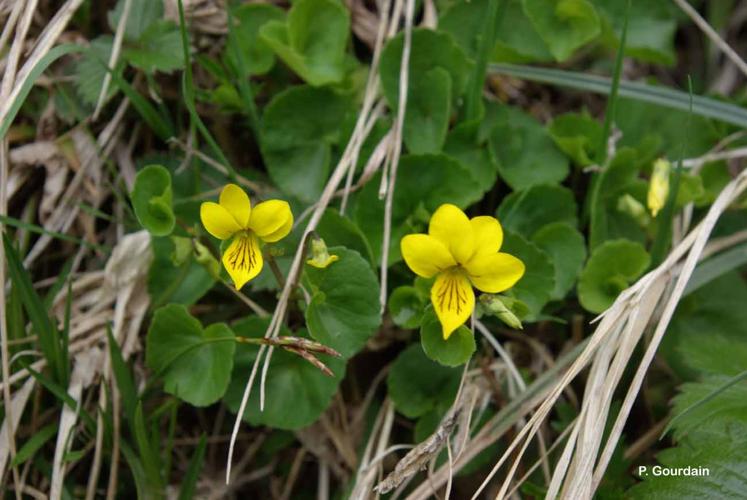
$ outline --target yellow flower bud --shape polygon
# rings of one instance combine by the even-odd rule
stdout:
[[[316,237],[312,237],[311,242],[311,251],[312,257],[306,261],[311,266],[322,269],[328,266],[340,258],[336,255],[331,255],[329,254],[325,243],[323,239]]]
[[[647,201],[648,207],[651,212],[654,218],[664,206],[667,200],[669,192],[669,181],[671,166],[670,162],[665,159],[658,159],[654,164],[649,186]]]

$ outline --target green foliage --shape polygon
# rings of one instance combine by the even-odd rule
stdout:
[[[581,274],[578,284],[578,295],[582,306],[587,310],[593,313],[601,313],[613,303],[617,296],[645,271],[648,267],[650,260],[648,253],[640,244],[626,240],[612,240],[605,242],[593,251]]]
[[[122,52],[123,58],[133,66],[150,73],[158,71],[165,72],[170,72],[184,67],[184,58],[181,51],[181,41],[178,28],[173,22],[165,21],[158,21],[150,25],[139,37],[136,42],[127,45]]]
[[[141,225],[155,236],[167,236],[174,230],[175,218],[173,211],[172,198],[171,175],[165,167],[158,165],[148,165],[137,173],[133,190],[130,195],[135,213]]]
[[[421,323],[420,334],[422,349],[429,358],[445,366],[452,367],[462,365],[468,361],[476,350],[476,346],[473,332],[465,326],[461,326],[451,333],[448,339],[444,340],[442,326],[430,304],[425,310]]]
[[[550,299],[556,287],[555,278],[555,268],[549,255],[537,245],[519,234],[506,230],[504,234],[504,241],[501,251],[516,256],[524,262],[526,270],[524,275],[515,286],[505,293],[523,302],[528,308],[528,313],[524,320],[530,322],[537,320],[543,307]]]
[[[537,31],[541,35],[557,61],[563,61],[569,58],[577,49],[595,38],[600,33],[600,22],[595,7],[587,0],[523,0],[524,10]]]
[[[539,229],[548,224],[557,222],[564,223],[572,227],[577,226],[577,209],[574,195],[569,189],[556,185],[536,185],[521,191],[516,191],[504,198],[497,211],[497,218],[505,228],[531,238]]]
[[[191,316],[183,305],[171,304],[157,309],[148,331],[146,343],[146,363],[150,368],[163,377],[165,391],[178,397],[195,406],[207,406],[219,400],[225,392],[229,384],[235,348],[235,335],[228,326],[222,323],[214,323],[204,329],[199,320]]]
[[[490,144],[498,162],[500,177],[515,190],[524,189],[534,185],[560,182],[568,175],[569,169],[568,160],[556,146],[548,132],[537,120],[516,108],[507,106],[497,106],[492,108],[492,119],[495,124],[490,135]]]
[[[625,46],[625,54],[647,62],[669,65],[675,64],[674,38],[677,22],[674,15],[676,11],[670,3],[653,0],[635,0],[631,5],[628,23],[628,34]],[[619,44],[619,37],[625,16],[625,2],[617,0],[593,0],[602,18],[603,32],[603,39],[606,43],[615,47]]]
[[[261,127],[261,150],[271,178],[285,193],[306,202],[314,201],[320,195],[328,174],[332,155],[332,148],[340,139],[340,126],[350,109],[350,103],[347,98],[325,88],[315,88],[308,86],[300,86],[291,88],[277,95],[266,107]]]
[[[458,389],[461,377],[461,369],[452,367],[447,367],[435,362],[426,355],[420,345],[412,344],[399,354],[393,363],[387,377],[387,389],[397,411],[410,418],[418,418],[439,407],[448,407],[453,401]]]
[[[549,126],[549,132],[558,147],[566,154],[579,166],[584,167],[597,162],[598,145],[602,142],[602,125],[587,113],[583,113],[568,113],[555,117]]]
[[[251,4],[241,4],[233,9],[232,15],[237,25],[235,30],[237,49],[241,51],[247,66],[246,71],[251,75],[261,75],[270,71],[276,61],[273,50],[260,36],[260,29],[270,21],[282,21],[285,16],[283,10],[269,3],[253,3]],[[234,68],[234,72],[238,73],[238,55],[228,49],[224,58],[227,65]]]
[[[417,288],[410,286],[400,286],[395,289],[389,294],[388,305],[388,310],[394,323],[398,326],[408,329],[418,328],[421,324],[425,307],[428,297],[423,295]]]
[[[555,286],[551,294],[552,300],[561,300],[572,289],[577,280],[586,259],[587,253],[586,246],[583,235],[575,228],[563,222],[556,222],[545,225],[533,234],[532,242],[549,256],[553,263],[555,271]]]
[[[270,20],[261,27],[259,33],[261,38],[276,54],[284,62],[306,82],[314,86],[341,82],[345,74],[348,64],[346,52],[350,29],[350,20],[348,11],[338,0],[299,0],[294,2],[285,21]]]
[[[305,314],[307,326],[312,337],[318,341],[338,351],[345,357],[351,357],[361,349],[380,324],[381,320],[378,300],[379,292],[378,282],[368,263],[357,252],[341,247],[330,247],[330,254],[339,256],[339,260],[322,269],[307,265],[304,272],[312,297]]]
[[[252,389],[244,419],[253,425],[266,425],[274,428],[291,430],[306,427],[315,421],[329,405],[345,373],[344,361],[333,358],[323,360],[332,371],[335,377],[327,376],[299,356],[280,349],[275,349],[267,379],[265,407],[261,412],[259,406],[259,391],[256,386]],[[258,351],[258,347],[246,344],[237,344],[230,384],[223,400],[234,413],[238,411],[246,383]],[[258,338],[263,336],[270,320],[251,316],[233,324],[232,329],[241,337]],[[306,330],[292,332],[294,336],[307,337]],[[284,329],[280,334],[285,335],[292,334]]]
[[[425,29],[414,29],[412,35],[412,41],[409,65],[407,102],[403,135],[405,143],[411,153],[436,153],[443,147],[451,114],[451,106],[464,92],[472,63],[450,36],[436,31]],[[384,94],[391,105],[396,108],[399,102],[399,87],[401,63],[404,37],[401,33],[389,41],[382,52],[380,74]]]

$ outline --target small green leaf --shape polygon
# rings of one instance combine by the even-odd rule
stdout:
[[[404,140],[411,153],[437,153],[443,145],[448,127],[451,105],[465,90],[466,82],[472,63],[448,34],[427,29],[414,29],[412,35],[412,43],[409,64],[409,82],[404,128]],[[390,40],[382,51],[380,75],[384,94],[393,108],[397,108],[399,101],[399,82],[404,36],[400,34]]]
[[[262,154],[271,178],[283,192],[310,203],[316,201],[321,193],[328,174],[332,153],[332,146],[339,142],[341,125],[351,108],[349,100],[329,89],[300,86],[291,88],[275,96],[265,109],[261,128],[260,141]]]
[[[500,175],[507,184],[517,191],[538,184],[549,184],[561,182],[569,173],[569,161],[556,146],[546,129],[535,119],[517,108],[506,106],[492,106],[491,110],[495,124],[490,137],[490,144],[498,162]]]
[[[123,50],[123,58],[136,67],[150,73],[157,71],[170,72],[184,67],[184,58],[181,49],[181,40],[178,27],[172,21],[159,21],[151,25],[140,37],[136,43],[128,44]]]
[[[581,305],[587,310],[593,313],[600,313],[607,309],[613,303],[617,296],[646,270],[650,262],[650,258],[644,247],[638,243],[627,240],[614,240],[605,242],[594,250],[581,274],[578,286],[578,294]]]
[[[495,187],[498,171],[498,166],[488,146],[488,135],[482,133],[480,119],[469,122],[463,122],[456,126],[448,133],[444,147],[444,152],[461,163],[473,176],[483,191],[487,191]]]
[[[335,0],[298,0],[292,4],[286,22],[278,21],[270,21],[263,25],[259,31],[261,39],[269,45],[282,60],[307,83],[317,86],[341,82],[347,69],[346,50],[350,29],[350,19],[348,11],[341,3]]]
[[[617,203],[620,196],[630,189],[637,177],[640,165],[636,151],[630,148],[621,148],[605,169],[597,177],[592,180],[592,188],[588,191],[590,199],[590,212],[589,245],[592,250],[607,239],[619,238],[625,234],[616,228],[624,225],[626,220],[634,226],[638,225],[631,216],[617,210]]]
[[[442,326],[430,304],[425,311],[420,332],[421,344],[424,352],[429,358],[445,366],[454,367],[464,364],[469,360],[476,349],[474,334],[467,326],[461,326],[450,335],[448,339],[444,341]]]
[[[524,190],[515,192],[504,198],[497,211],[497,216],[501,224],[506,228],[531,238],[539,229],[548,224],[558,222],[574,227],[577,225],[577,207],[573,193],[567,188],[556,185],[536,185]]]
[[[11,467],[16,467],[23,464],[37,452],[48,441],[57,434],[59,427],[57,423],[53,423],[48,425],[37,431],[29,438],[17,452],[11,463]]]
[[[126,23],[125,30],[125,39],[128,41],[137,41],[151,25],[161,19],[164,12],[162,0],[131,0],[131,4]],[[113,10],[109,11],[107,17],[111,30],[116,32],[126,0],[119,0]]]
[[[175,218],[172,207],[172,199],[171,176],[169,172],[165,167],[158,165],[148,165],[137,173],[131,197],[134,210],[140,224],[155,236],[166,236],[172,232],[175,224]]]
[[[97,103],[107,71],[105,66],[101,64],[101,61],[109,62],[113,44],[113,38],[108,35],[104,35],[91,40],[88,50],[75,62],[74,79],[76,90],[83,102],[92,106]],[[109,88],[106,100],[110,99],[117,91],[117,87],[112,84]],[[124,64],[121,60],[115,68],[115,71],[120,71]]]
[[[410,329],[419,328],[424,310],[425,304],[420,293],[415,287],[407,286],[400,286],[393,290],[388,299],[388,307],[391,317],[395,324],[403,328]]]
[[[307,325],[311,336],[318,341],[340,352],[344,357],[349,358],[359,351],[378,327],[381,321],[379,301],[379,290],[378,281],[370,266],[357,252],[341,247],[331,247],[328,252],[338,256],[339,260],[322,269],[305,265],[305,277],[313,292],[311,301],[305,313]]]
[[[237,48],[243,52],[246,63],[246,71],[251,75],[261,75],[266,73],[273,67],[275,60],[274,54],[271,48],[259,35],[260,29],[270,21],[281,21],[285,15],[283,10],[273,4],[265,3],[251,3],[238,5],[233,11],[233,17],[237,25],[235,31]],[[238,63],[236,55],[227,49],[223,60],[238,74]]]
[[[448,72],[440,67],[434,67],[423,74],[421,78],[412,81],[410,85],[403,134],[404,141],[410,152],[415,154],[438,153],[441,149],[446,138],[451,111],[451,78]]]
[[[542,62],[551,61],[553,57],[542,37],[537,31],[523,9],[522,0],[503,0],[505,4],[505,11],[496,30],[496,44],[493,54],[492,60],[496,61],[516,63],[533,62]]]
[[[524,11],[532,22],[540,36],[544,39],[551,52],[557,61],[563,61],[567,59],[579,48],[597,37],[600,32],[600,21],[595,8],[588,0],[523,0]]]
[[[182,305],[173,304],[159,308],[155,313],[147,335],[146,346],[146,364],[153,370],[164,377],[164,390],[196,406],[207,406],[219,400],[225,392],[228,385],[232,367],[235,348],[234,334],[228,326],[222,323],[213,324],[205,328]]]
[[[543,227],[534,234],[532,241],[552,259],[555,270],[555,286],[551,295],[552,300],[561,300],[573,287],[580,273],[587,255],[586,247],[583,235],[577,229],[561,222],[556,222]]]
[[[266,396],[264,410],[260,412],[257,380],[251,392],[244,419],[253,425],[266,425],[274,428],[291,430],[303,428],[313,423],[327,409],[345,373],[345,362],[340,359],[320,356],[321,360],[331,369],[335,376],[330,378],[298,355],[276,348],[273,353],[272,359],[266,382]],[[257,345],[239,344],[236,349],[233,372],[230,385],[223,399],[232,412],[238,411],[246,384],[258,351]],[[251,316],[232,325],[233,330],[240,336],[254,338],[263,337],[270,319]],[[308,337],[305,330],[292,332],[292,336]],[[284,330],[281,335],[291,335],[290,331]]]
[[[568,113],[555,117],[549,125],[549,132],[558,147],[571,158],[579,166],[584,167],[593,164],[597,161],[597,149],[602,139],[602,125],[586,112],[581,113]]]
[[[178,265],[174,264],[173,257],[176,247],[172,239],[165,237],[155,237],[150,240],[154,257],[149,270],[148,279],[148,290],[153,304],[157,306],[169,302],[191,305],[201,298],[215,283],[215,279],[206,268],[197,261],[190,253],[184,262]]]
[[[397,411],[409,418],[418,418],[437,408],[444,406],[448,407],[456,395],[460,383],[461,375],[461,369],[447,367],[433,361],[427,357],[420,345],[412,344],[401,352],[391,366],[387,379],[388,394],[394,404]]]

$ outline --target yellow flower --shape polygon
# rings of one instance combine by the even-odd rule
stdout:
[[[503,239],[502,227],[494,217],[480,216],[470,219],[457,207],[451,204],[444,204],[437,209],[430,220],[428,234],[413,234],[405,236],[401,241],[401,252],[406,263],[415,274],[427,278],[437,276],[431,290],[431,301],[442,326],[444,340],[470,317],[475,306],[475,297],[472,286],[486,293],[498,293],[511,287],[523,276],[525,269],[523,262],[510,254],[499,252]]]
[[[669,180],[671,165],[666,159],[658,159],[654,164],[649,186],[647,201],[648,207],[651,212],[653,217],[656,217],[657,213],[663,208],[666,203],[669,192]]]
[[[270,200],[260,203],[252,208],[248,195],[236,184],[228,184],[223,189],[219,198],[219,203],[209,202],[202,203],[200,209],[201,220],[206,230],[215,237],[223,241],[234,238],[222,256],[222,262],[234,283],[237,290],[260,273],[263,265],[263,259],[259,244],[260,240],[267,242],[276,242],[286,236],[292,228],[293,216],[288,203],[280,200]]]

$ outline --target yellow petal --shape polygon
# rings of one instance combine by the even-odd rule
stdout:
[[[478,254],[465,266],[469,275],[469,278],[474,286],[480,290],[487,293],[497,293],[505,290],[511,287],[523,276],[525,269],[523,262],[517,258],[507,253],[497,253],[493,254]]]
[[[496,218],[489,216],[479,216],[470,219],[470,224],[472,228],[474,236],[475,254],[495,254],[500,248],[503,241],[503,233],[502,228],[499,222]]]
[[[224,207],[214,202],[202,202],[200,209],[200,217],[203,225],[210,234],[219,239],[224,240],[229,238],[241,229],[238,223]]]
[[[249,235],[241,234],[235,238],[226,250],[222,257],[222,262],[232,280],[237,290],[241,289],[246,283],[258,275],[262,268],[263,264],[263,259],[259,245],[259,241],[255,235]]]
[[[429,226],[429,234],[442,242],[450,252],[456,261],[463,264],[467,262],[472,256],[474,252],[474,239],[473,230],[469,220],[462,210],[451,204],[443,204],[436,211],[431,218]]]
[[[402,238],[400,245],[402,256],[409,268],[416,274],[422,277],[429,278],[440,272],[456,265],[455,261],[450,253],[442,242],[431,236],[423,234],[411,234]]]
[[[445,341],[456,329],[467,321],[474,310],[475,298],[473,290],[467,277],[462,271],[454,270],[439,274],[434,283],[431,290],[431,301],[442,326],[443,337]]]
[[[257,205],[253,208],[249,222],[249,228],[262,239],[269,242],[277,241],[286,236],[292,227],[293,221],[293,216],[289,205],[286,201],[278,200],[268,200]]]
[[[246,229],[250,218],[251,208],[250,199],[244,190],[237,185],[233,184],[227,184],[223,189],[220,195],[219,202],[234,218],[242,229]]]

